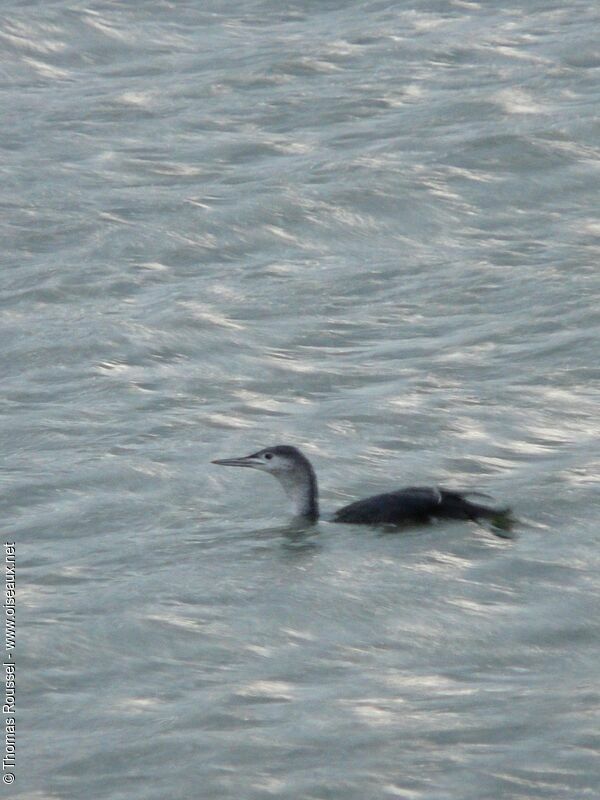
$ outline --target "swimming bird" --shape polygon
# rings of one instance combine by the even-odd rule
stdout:
[[[510,510],[506,508],[495,508],[472,502],[466,496],[480,494],[473,492],[457,492],[435,487],[409,487],[369,497],[344,506],[335,512],[332,521],[341,523],[397,525],[428,522],[437,518],[474,520],[488,519],[500,526],[510,518]],[[294,515],[309,522],[316,522],[319,517],[318,488],[316,474],[308,458],[296,447],[288,445],[277,445],[240,458],[220,459],[211,462],[218,465],[253,468],[271,474],[279,481],[292,504]]]

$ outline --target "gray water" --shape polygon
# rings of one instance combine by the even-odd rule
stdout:
[[[599,421],[600,237],[599,194],[600,10],[595,2],[346,1],[12,2],[4,3],[0,34],[2,108],[2,513],[7,540],[17,541],[17,764],[10,796],[23,800],[213,798],[252,800],[596,798],[600,795],[600,476]],[[210,466],[212,458],[243,455],[277,442],[299,445],[315,463],[325,512],[359,497],[412,483],[476,488],[512,505],[519,522],[510,541],[468,521],[397,533],[322,522],[307,531],[290,527],[285,497],[268,475]]]

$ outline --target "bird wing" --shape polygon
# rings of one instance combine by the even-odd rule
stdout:
[[[336,511],[334,517],[334,522],[395,524],[406,522],[425,522],[439,509],[446,493],[434,487],[408,487],[392,492],[373,496],[350,504]]]

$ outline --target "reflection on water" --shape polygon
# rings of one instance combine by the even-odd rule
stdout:
[[[410,9],[368,0],[362,3],[80,4],[8,4],[0,28],[7,134],[3,157],[3,276],[2,317],[3,435],[2,510],[7,536],[17,539],[18,583],[19,749],[16,798],[188,798],[269,798],[585,798],[597,793],[598,622],[598,378],[597,5],[584,0],[561,6],[423,2]],[[354,500],[401,486],[435,484],[484,492],[513,509],[518,523],[509,531],[456,522],[392,531],[322,522],[307,528],[290,523],[279,486],[255,474],[232,483],[208,464],[220,454],[250,452],[277,442],[299,445],[316,465],[324,514]]]

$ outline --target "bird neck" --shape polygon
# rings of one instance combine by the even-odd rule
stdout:
[[[318,489],[316,475],[308,459],[305,464],[300,465],[296,468],[276,476],[280,482],[286,494],[291,501],[294,515],[305,518],[311,521],[316,521],[319,515],[318,500]]]

